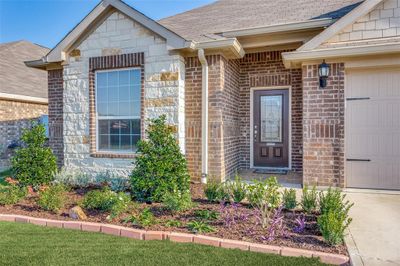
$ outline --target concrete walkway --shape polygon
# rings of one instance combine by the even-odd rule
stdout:
[[[346,238],[346,243],[348,247],[353,265],[357,266],[362,265],[369,266],[373,265],[388,266],[400,265],[400,192],[391,192],[381,193],[373,191],[357,190],[347,190],[346,193],[349,200],[355,204],[350,212],[353,221],[349,229],[350,232]]]

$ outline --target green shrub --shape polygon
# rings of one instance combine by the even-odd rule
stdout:
[[[167,210],[174,212],[184,211],[190,209],[192,206],[191,196],[190,191],[180,192],[182,191],[177,191],[173,192],[166,192],[166,193],[163,198],[163,204]]]
[[[349,201],[345,201],[345,195],[342,195],[339,189],[335,189],[329,188],[325,193],[321,191],[319,194],[319,198],[320,212],[321,214],[318,218],[318,223],[320,231],[328,244],[333,245],[337,245],[343,243],[344,233],[345,229],[348,227],[352,220],[348,214],[350,209],[353,205]]]
[[[187,224],[188,229],[193,232],[196,233],[201,233],[214,232],[215,230],[214,228],[207,223],[203,221],[192,221]]]
[[[205,186],[204,187],[204,192],[209,202],[225,202],[230,200],[230,196],[228,188],[226,184],[217,182],[214,180],[209,180]]]
[[[247,197],[251,205],[255,208],[259,210],[261,216],[262,226],[265,228],[268,224],[273,211],[279,207],[281,203],[281,196],[279,192],[280,185],[278,182],[276,177],[271,177],[263,181],[255,180],[253,184],[248,185],[248,192]]]
[[[345,234],[345,230],[349,225],[351,223],[352,219],[348,217],[349,207],[344,210],[338,211],[331,211],[327,213],[323,214],[318,217],[318,225],[321,233],[324,238],[328,244],[333,245],[337,245],[343,243],[344,236]]]
[[[181,221],[175,220],[168,220],[165,224],[165,226],[170,227],[181,227],[183,225]]]
[[[317,193],[315,185],[310,191],[308,188],[308,186],[304,186],[303,190],[302,191],[301,205],[303,209],[306,213],[311,213],[316,210],[317,206]]]
[[[342,210],[346,208],[350,205],[349,201],[345,201],[345,199],[346,195],[341,193],[342,192],[338,189],[332,189],[331,187],[325,192],[321,191],[319,194],[319,209],[321,214],[324,214],[333,211]]]
[[[87,193],[84,198],[82,204],[85,209],[91,209],[103,211],[107,211],[111,212],[110,218],[114,218],[127,210],[131,202],[130,196],[122,192],[117,193],[112,191],[108,188],[104,188],[101,190],[94,190]]]
[[[139,141],[138,146],[138,152],[139,154],[134,163],[135,167],[132,172],[131,177],[131,183],[133,196],[138,200],[149,202],[160,202],[166,192],[173,192],[175,189],[182,192],[188,191],[190,187],[190,177],[188,173],[186,161],[180,150],[180,148],[174,134],[175,129],[173,127],[166,125],[166,116],[162,114],[159,118],[151,120],[147,132],[148,139]]]
[[[53,179],[54,175],[57,170],[56,158],[49,147],[45,146],[46,139],[44,126],[41,124],[34,124],[30,130],[25,130],[21,138],[24,144],[24,146],[16,150],[15,156],[11,158],[13,174],[14,176],[22,185],[28,185],[37,186],[50,183]]]
[[[124,222],[127,223],[129,222],[133,224],[138,226],[145,227],[152,225],[156,223],[156,220],[153,214],[149,208],[144,208],[140,214],[136,215],[132,215],[125,219]]]
[[[37,201],[37,203],[41,208],[45,210],[50,211],[57,213],[65,206],[65,203],[67,198],[66,196],[67,190],[65,186],[61,184],[55,184],[57,185],[52,185],[44,189],[39,192],[39,197]]]
[[[27,189],[24,187],[20,187],[16,185],[10,185],[4,186],[6,185],[0,185],[0,205],[9,205],[18,203],[21,200],[27,195]]]
[[[242,178],[238,175],[236,175],[234,181],[229,183],[228,185],[228,189],[231,197],[235,203],[239,203],[245,199],[247,191],[246,192],[247,187],[246,183],[243,182]]]
[[[296,197],[296,190],[292,188],[290,189],[285,189],[283,192],[282,196],[283,203],[285,208],[289,210],[296,208],[297,204]]]
[[[211,210],[196,210],[194,213],[197,219],[209,221],[210,220],[214,220],[218,219],[219,215],[219,213],[215,211]]]

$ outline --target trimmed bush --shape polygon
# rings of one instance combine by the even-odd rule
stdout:
[[[21,200],[27,195],[27,189],[24,187],[20,187],[16,185],[0,185],[0,205],[10,205],[18,203]]]
[[[296,208],[297,204],[296,197],[296,190],[292,188],[290,190],[286,189],[283,191],[282,198],[285,209],[290,210]]]
[[[304,186],[302,193],[301,203],[300,203],[303,209],[306,213],[311,213],[316,210],[317,206],[317,193],[315,185],[312,189],[313,190],[309,190],[308,186]]]
[[[87,193],[84,198],[82,204],[85,209],[90,209],[103,211],[107,211],[111,212],[110,218],[114,218],[126,211],[127,211],[131,203],[130,196],[122,192],[117,193],[112,191],[107,187],[100,190],[94,190]]]
[[[50,211],[57,213],[65,206],[66,198],[67,200],[66,194],[67,190],[65,186],[61,184],[56,184],[58,185],[52,185],[48,187],[43,188],[39,193],[39,197],[37,203],[41,208],[45,210]]]
[[[23,147],[16,150],[16,154],[11,158],[13,175],[22,185],[27,185],[38,186],[43,184],[47,184],[51,182],[57,170],[56,158],[49,147],[45,146],[46,139],[45,132],[45,127],[41,124],[33,124],[32,128],[28,130],[25,130],[21,138],[24,144]]]
[[[177,191],[173,191],[175,192],[168,192],[164,195],[163,200],[163,204],[168,211],[175,212],[184,211],[189,209],[191,208],[193,204],[192,203],[190,191],[183,192]]]
[[[181,152],[177,141],[174,135],[175,129],[174,127],[166,125],[166,116],[162,114],[159,118],[150,120],[150,124],[147,131],[148,139],[139,141],[138,146],[138,156],[134,163],[135,167],[132,172],[131,177],[131,183],[133,196],[139,201],[152,202],[160,202],[165,194],[176,190],[182,193],[189,190],[190,186],[190,177],[187,168],[186,160]]]

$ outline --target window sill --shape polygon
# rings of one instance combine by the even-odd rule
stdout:
[[[96,158],[115,158],[126,159],[135,158],[140,154],[136,153],[117,153],[99,152],[94,152],[96,153],[91,153],[90,156]]]

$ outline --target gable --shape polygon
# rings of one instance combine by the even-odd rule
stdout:
[[[96,27],[103,17],[110,13],[112,10],[116,10],[128,17],[136,23],[137,23],[158,35],[163,37],[166,41],[168,49],[176,49],[185,47],[186,43],[186,40],[138,11],[126,4],[120,0],[103,0],[73,29],[52,49],[45,59],[45,63],[58,62],[65,60],[66,54],[75,43],[84,35],[93,30],[93,27]]]
[[[385,0],[374,8],[372,11],[360,18],[355,22],[345,28],[337,34],[328,40],[322,43],[317,49],[339,47],[353,45],[367,44],[387,42],[400,42],[400,0]]]

